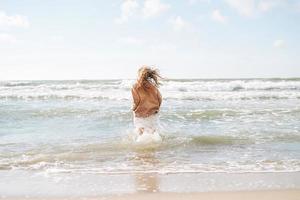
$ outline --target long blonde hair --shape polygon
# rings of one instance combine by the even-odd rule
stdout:
[[[153,68],[146,66],[142,66],[138,71],[139,76],[137,82],[138,87],[146,88],[147,83],[151,83],[156,87],[160,87],[158,86],[162,84],[159,81],[159,79],[163,78],[160,75],[158,69]]]

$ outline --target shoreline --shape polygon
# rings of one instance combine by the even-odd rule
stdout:
[[[26,199],[33,200],[43,200],[41,199],[50,200],[65,200],[70,199],[79,200],[83,199],[88,200],[126,200],[150,200],[154,199],[159,200],[179,200],[183,199],[188,200],[194,200],[198,199],[205,200],[240,200],[241,198],[244,200],[253,200],[257,199],[264,200],[298,200],[300,196],[300,189],[283,189],[281,190],[266,190],[244,191],[228,191],[224,192],[220,191],[210,192],[183,193],[176,193],[178,192],[170,193],[165,192],[151,193],[144,193],[122,194],[112,195],[90,196],[83,196],[75,197],[71,196],[61,197],[25,197]],[[0,196],[0,198],[10,200],[20,200],[25,198],[23,197],[6,197]]]
[[[239,200],[243,197],[243,200],[252,200],[256,199],[265,200],[283,200],[281,199],[290,200],[298,200],[300,195],[300,189],[298,190],[275,190],[253,191],[240,191],[218,192],[208,192],[186,193],[152,193],[136,194],[116,196],[110,196],[102,198],[96,198],[96,199],[119,200],[150,200],[154,199],[159,200],[183,200],[181,199],[190,200],[194,200],[198,199],[205,200]]]

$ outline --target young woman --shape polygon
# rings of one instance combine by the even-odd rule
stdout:
[[[143,66],[138,71],[138,77],[137,82],[133,85],[132,90],[133,103],[134,123],[136,130],[139,136],[138,136],[136,142],[149,141],[151,140],[155,142],[161,141],[161,138],[157,131],[158,127],[158,114],[162,101],[162,97],[158,89],[159,85],[160,85],[159,80],[160,76],[157,70],[146,66]]]

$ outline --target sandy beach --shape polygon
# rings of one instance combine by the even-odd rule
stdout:
[[[130,200],[150,200],[154,199],[159,200],[166,200],[170,199],[175,200],[179,200],[183,199],[188,200],[194,200],[198,199],[207,200],[241,200],[239,199],[248,200],[252,200],[256,199],[265,200],[283,200],[281,199],[290,200],[299,200],[300,194],[300,190],[272,190],[268,191],[253,191],[231,192],[214,192],[192,193],[168,193],[146,194],[142,194],[126,195],[120,196],[102,197],[99,199],[116,200],[121,200],[125,199]]]
[[[188,200],[194,200],[198,199],[205,200],[241,200],[239,199],[248,200],[252,200],[256,199],[265,200],[299,200],[300,194],[300,189],[296,190],[274,190],[252,191],[247,191],[225,192],[210,192],[188,193],[140,193],[124,195],[105,196],[93,197],[78,197],[48,198],[27,198],[25,199],[39,200],[43,199],[52,200],[58,200],[73,199],[77,200],[81,199],[90,200],[150,200],[154,199],[159,200],[179,200],[183,199]],[[4,198],[2,199],[15,200],[24,199],[24,197],[20,198]]]
[[[9,200],[24,199],[64,199],[106,199],[110,200],[133,199],[170,199],[174,200],[179,199],[199,199],[232,200],[244,198],[244,200],[261,199],[270,199],[275,200],[283,199],[288,200],[299,199],[300,193],[299,184],[300,173],[246,173],[242,174],[214,173],[190,173],[168,174],[161,175],[153,173],[147,174],[118,174],[113,175],[97,174],[92,175],[83,174],[79,175],[59,174],[41,174],[39,175],[21,171],[13,174],[9,174],[0,173],[2,179],[0,183],[0,198]]]
[[[256,199],[265,200],[299,200],[300,194],[300,190],[271,190],[267,191],[252,191],[230,192],[215,192],[193,193],[168,193],[146,194],[138,194],[132,195],[116,196],[101,198],[99,199],[116,200],[124,200],[122,199],[131,200],[150,200],[154,199],[159,200],[179,200],[183,199],[188,200],[194,200],[198,199],[205,200],[241,200],[239,199],[248,200],[252,200]]]

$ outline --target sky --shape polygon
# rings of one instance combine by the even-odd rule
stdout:
[[[0,0],[0,80],[98,79],[135,78],[139,67],[143,65],[153,66],[159,69],[163,77],[168,78],[241,78],[300,77],[300,0],[84,0],[21,0]]]

